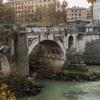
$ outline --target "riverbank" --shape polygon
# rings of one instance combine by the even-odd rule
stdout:
[[[0,85],[4,84],[4,83],[8,85],[8,89],[12,91],[17,99],[18,98],[19,98],[27,96],[34,96],[40,93],[41,91],[41,87],[42,87],[36,79],[37,78],[35,78],[31,76],[24,78],[26,77],[22,77],[14,76],[12,77],[5,77],[3,80],[1,77],[0,81]]]
[[[100,72],[95,71],[91,69],[87,68],[84,70],[80,69],[68,68],[70,69],[66,68],[62,69],[63,68],[56,68],[58,67],[54,68],[55,67],[51,68],[53,67],[49,68],[51,67],[47,68],[49,67],[44,67],[40,69],[39,67],[36,71],[38,73],[38,77],[40,77],[50,79],[57,80],[72,81],[79,81],[83,82],[90,81],[95,81],[100,80]]]
[[[96,81],[100,80],[100,72],[95,71],[89,68],[85,69],[86,70],[74,69],[74,68],[72,69],[68,68],[70,69],[63,68],[65,69],[57,68],[52,68],[52,67],[48,69],[48,67],[43,67],[45,68],[38,68],[40,69],[36,70],[35,69],[36,73],[38,73],[37,78],[44,79],[56,80],[61,81],[68,81],[66,82],[70,81],[83,82]],[[33,84],[35,85],[31,85],[31,84],[26,82],[26,80],[21,80],[21,84],[18,91],[18,89],[13,90],[15,94],[15,95],[17,98],[21,97],[30,96],[34,96],[40,93],[41,93],[41,89],[42,87],[40,82],[40,84],[38,83]],[[28,87],[26,84],[26,83],[30,85]]]
[[[42,79],[41,78],[53,80],[63,81],[67,81],[68,83],[68,81],[81,82],[96,81],[100,79],[100,72],[95,71],[89,68],[83,69],[80,70],[80,68],[74,69],[75,68],[70,69],[72,68],[67,69],[69,68],[65,68],[61,69],[63,68],[52,67],[48,68],[49,67],[45,67],[43,68],[38,68],[38,70],[35,70],[35,72],[33,76],[28,77],[24,78],[20,78],[19,76],[16,77],[12,76],[14,77],[10,77],[2,81],[2,83],[4,83],[8,84],[9,88],[13,93],[14,91],[15,96],[18,98],[30,96],[34,96],[40,93],[41,93],[41,88],[43,87],[37,80],[38,78]],[[37,74],[38,72],[38,76]]]

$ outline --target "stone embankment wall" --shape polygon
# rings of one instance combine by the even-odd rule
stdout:
[[[84,63],[91,64],[100,64],[100,36],[97,34],[87,34],[89,35],[85,34],[83,35],[79,35],[77,36],[76,47],[76,52],[82,52],[82,59],[86,62]]]

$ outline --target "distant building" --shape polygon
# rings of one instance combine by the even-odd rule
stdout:
[[[87,20],[88,13],[86,8],[79,7],[73,6],[75,7],[69,8],[67,10],[67,20]]]
[[[4,0],[0,0],[0,3],[4,2],[2,1]]]
[[[94,22],[99,23],[100,23],[100,0],[96,0],[96,2],[94,2],[93,7],[93,18]]]
[[[26,22],[26,21],[25,17],[29,14],[33,14],[34,12],[34,10],[35,12],[37,8],[45,5],[46,6],[47,6],[52,3],[55,3],[55,0],[9,0],[6,4],[6,5],[10,5],[15,11],[16,16],[15,17],[15,22],[17,23],[21,23],[21,24]]]
[[[92,21],[92,15],[93,17],[92,12],[92,7],[91,5],[88,9],[87,7],[87,17],[88,21]]]

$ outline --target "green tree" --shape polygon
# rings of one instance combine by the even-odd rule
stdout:
[[[22,14],[19,15],[23,18],[23,22],[27,24],[32,22],[34,14],[33,7],[33,5],[25,5],[27,6],[23,5],[22,7],[25,11],[24,10]]]
[[[1,4],[0,2],[0,23],[3,24],[7,23],[5,24],[10,23],[14,23],[14,10],[10,7],[7,5]]]
[[[54,2],[52,5],[51,3],[48,7],[46,6],[39,7],[34,14],[33,23],[36,23],[34,24],[42,26],[51,25],[57,25],[61,23],[64,23],[64,11],[60,10],[62,9],[57,9],[57,6],[60,6],[58,5],[56,5]]]

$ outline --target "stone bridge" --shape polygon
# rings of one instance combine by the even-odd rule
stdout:
[[[81,61],[82,60],[86,63],[92,63],[99,64],[100,62],[100,32],[93,31],[92,27],[87,27],[85,32],[78,32],[78,30],[74,28],[62,27],[54,26],[56,27],[30,27],[30,26],[26,28],[26,31],[21,31],[17,32],[17,39],[15,42],[12,38],[10,49],[10,57],[11,59],[9,60],[11,64],[13,62],[13,57],[14,55],[16,59],[17,57],[17,61],[14,59],[15,62],[17,62],[18,70],[19,68],[24,77],[25,76],[29,74],[29,56],[32,55],[35,57],[37,57],[40,63],[49,67],[53,66],[56,67],[67,67],[67,62],[68,64],[70,60],[70,63],[80,63],[80,54],[82,57]],[[69,57],[69,55],[71,56],[73,57]],[[8,71],[9,73],[9,70]]]
[[[40,61],[43,65],[50,66],[54,66],[61,67],[63,66],[66,59],[66,50],[69,49],[75,48],[75,45],[77,33],[70,33],[66,35],[68,36],[65,36],[65,27],[33,27],[31,31],[29,26],[29,29],[27,26],[27,29],[26,29],[28,33],[27,34],[27,39],[28,51],[28,55],[30,55],[32,51],[32,55],[33,53],[35,57],[36,56],[38,55],[39,63]]]
[[[64,27],[60,27],[57,26],[53,27],[28,27],[26,28],[27,32],[27,37],[28,55],[29,55],[32,53],[34,57],[38,57],[39,61],[42,64],[47,66],[62,67],[67,67],[67,65],[69,62],[70,60],[70,63],[79,63],[82,61],[83,61],[88,64],[99,64],[100,62],[100,27],[98,27],[94,28],[93,26],[89,26],[85,27],[85,31],[83,32],[77,31],[80,30],[84,30],[82,29],[76,29],[72,27],[73,28]],[[68,57],[69,55],[73,57]]]

